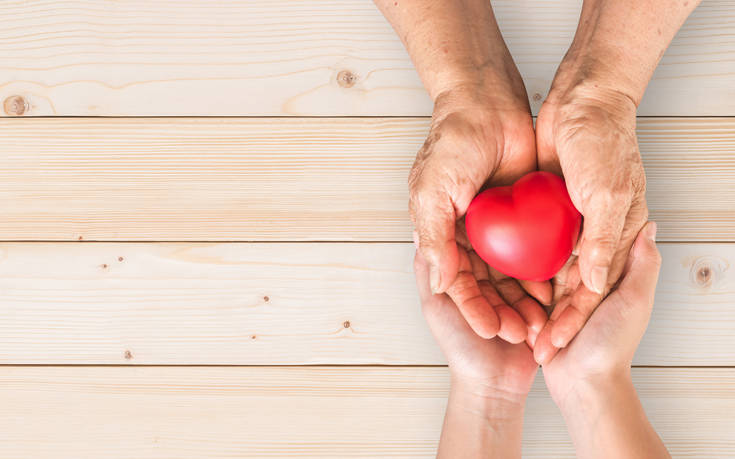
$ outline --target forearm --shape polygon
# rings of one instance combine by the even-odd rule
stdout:
[[[446,91],[458,86],[469,86],[485,84],[507,91],[511,90],[517,99],[528,100],[522,80],[503,40],[492,10],[489,0],[375,0],[376,4],[398,34],[409,53],[423,83],[433,100]]]
[[[523,401],[503,394],[479,394],[469,385],[453,380],[444,421],[437,458],[520,458],[523,420]]]
[[[671,458],[667,450],[648,420],[636,393],[629,373],[603,378],[596,381],[581,383],[561,401],[557,401],[565,420],[579,458],[603,459],[607,458],[646,459]]]
[[[572,44],[559,68],[553,85],[556,89],[573,86],[584,80],[593,80],[597,85],[620,92],[632,100],[637,107],[660,59],[676,33],[690,13],[694,10],[701,0],[584,0],[580,21]]]

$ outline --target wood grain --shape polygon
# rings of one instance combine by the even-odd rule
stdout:
[[[430,115],[431,104],[396,34],[371,2],[360,0],[281,0],[262,3],[237,0],[148,1],[36,0],[28,1],[5,1],[0,4],[0,101],[4,101],[2,116],[93,115],[117,116],[162,115]],[[710,0],[703,3],[686,22],[659,65],[639,110],[640,115],[669,115],[692,116],[735,115],[735,5],[729,0]],[[574,34],[581,4],[575,0],[549,2],[542,0],[493,0],[493,5],[506,41],[525,80],[534,112],[541,105],[556,69]]]
[[[4,243],[0,245],[0,291],[2,295],[2,319],[0,323],[0,363],[5,364],[371,364],[445,364],[421,316],[412,270],[413,244],[290,243]],[[638,365],[710,366],[735,365],[735,308],[735,244],[667,244],[660,244],[664,260],[653,317],[634,362]]]
[[[130,119],[1,119],[0,153],[0,240],[156,240],[411,241],[411,225],[407,211],[407,174],[428,130],[427,118],[319,119],[248,119],[216,118]],[[735,233],[735,118],[683,119],[639,119],[639,138],[648,176],[648,197],[652,218],[659,222],[660,241],[734,241]]]
[[[188,368],[184,367],[3,367],[0,377],[2,410],[0,416],[3,440],[0,444],[0,456],[29,459],[134,458],[142,459],[256,457],[434,457],[449,385],[447,368],[289,367]],[[655,369],[635,368],[632,376],[648,415],[674,457],[699,458],[727,458],[735,456],[735,440],[731,437],[735,426],[735,369]],[[548,395],[539,374],[529,397],[525,413],[524,458],[571,458],[575,455],[563,421]]]

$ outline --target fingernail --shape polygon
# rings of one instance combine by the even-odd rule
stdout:
[[[535,345],[538,334],[537,332],[529,328],[528,333],[528,341],[529,339],[531,349],[533,349]]]
[[[544,365],[548,362],[549,358],[549,352],[545,351],[539,351],[538,353],[534,352],[534,356],[537,363],[538,364],[543,366]]]
[[[645,236],[650,240],[655,243],[656,239],[657,226],[656,222],[652,221],[650,221],[647,225],[645,233]]]
[[[605,288],[607,280],[608,274],[608,267],[604,266],[594,266],[591,271],[590,278],[592,285],[592,290],[599,294],[602,294]]]
[[[568,344],[568,340],[564,337],[560,335],[555,335],[557,336],[552,336],[552,343],[555,347],[560,349],[564,348]]]
[[[414,244],[416,249],[418,250],[419,248],[419,239],[418,232],[414,230],[412,234]]]
[[[432,265],[430,268],[430,284],[433,295],[434,294],[440,293],[441,277],[440,271],[439,271],[438,267]]]

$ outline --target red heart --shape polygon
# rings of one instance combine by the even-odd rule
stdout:
[[[569,196],[563,179],[553,173],[538,171],[527,174],[511,186],[491,188],[477,195],[470,204],[465,219],[468,238],[477,254],[492,267],[507,275],[518,279],[544,281],[553,277],[569,258],[579,234],[581,222],[581,215],[574,206]]]

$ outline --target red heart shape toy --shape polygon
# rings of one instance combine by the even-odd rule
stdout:
[[[465,220],[468,238],[477,254],[492,267],[509,276],[522,280],[544,281],[553,277],[569,258],[579,234],[581,222],[581,215],[571,201],[563,179],[550,172],[537,171],[525,175],[511,186],[490,188],[477,195],[468,208]]]

